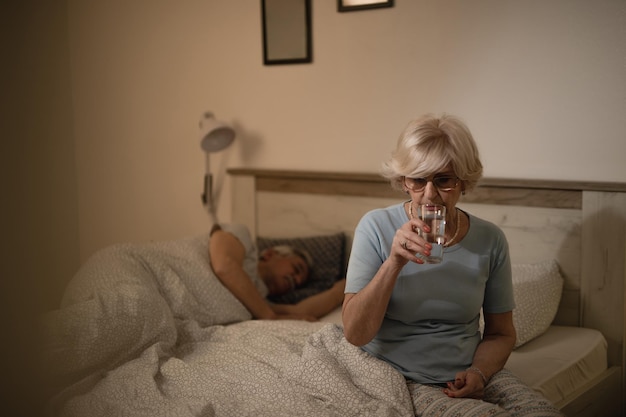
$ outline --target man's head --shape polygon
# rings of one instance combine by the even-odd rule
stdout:
[[[258,268],[259,274],[266,285],[270,295],[281,295],[286,293],[305,283],[309,276],[312,265],[312,258],[307,252],[285,245],[271,247],[264,250],[260,253]]]

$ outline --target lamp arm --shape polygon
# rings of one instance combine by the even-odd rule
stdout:
[[[209,175],[205,173],[204,180],[203,192],[201,195],[201,200],[204,206],[205,205],[206,206],[208,202],[207,194],[208,190]]]
[[[205,171],[204,182],[204,186],[203,193],[201,197],[202,199],[203,205],[205,205],[214,225],[218,222],[217,220],[216,207],[215,194],[213,188],[213,176],[210,169],[210,153],[206,151]]]

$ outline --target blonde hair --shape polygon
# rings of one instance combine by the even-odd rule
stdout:
[[[439,117],[429,114],[410,121],[398,140],[396,148],[392,153],[391,159],[384,163],[381,170],[381,175],[389,180],[393,188],[403,190],[404,177],[423,178],[441,171],[450,164],[463,185],[463,190],[472,190],[482,176],[483,169],[476,144],[467,126],[457,117],[445,114]]]

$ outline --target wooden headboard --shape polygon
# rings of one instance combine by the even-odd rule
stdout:
[[[609,363],[623,367],[626,311],[624,307],[626,263],[626,183],[606,183],[485,178],[460,201],[460,207],[501,227],[509,240],[512,262],[517,263],[556,259],[565,278],[564,292],[555,324],[591,327],[602,331],[609,343]],[[232,221],[247,225],[254,236],[288,237],[320,235],[343,231],[351,239],[356,224],[365,212],[374,208],[387,206],[407,199],[406,195],[391,188],[388,181],[376,174],[255,169],[230,169],[232,192]]]

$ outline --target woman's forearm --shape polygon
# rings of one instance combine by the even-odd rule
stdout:
[[[511,344],[511,338],[507,336],[495,336],[483,340],[479,345],[475,353],[472,366],[478,368],[484,375],[487,380],[504,367],[510,355],[514,341]]]
[[[512,320],[512,312],[497,314],[485,314],[485,332],[483,338],[474,355],[472,366],[478,368],[484,375],[487,380],[494,374],[502,369],[505,365],[511,353],[516,341],[516,332]]]
[[[344,326],[344,334],[347,340],[354,345],[361,346],[367,344],[377,333],[381,325],[399,273],[403,265],[395,265],[390,262],[385,261],[369,284],[356,294],[346,294],[343,305],[342,314],[342,319]]]

